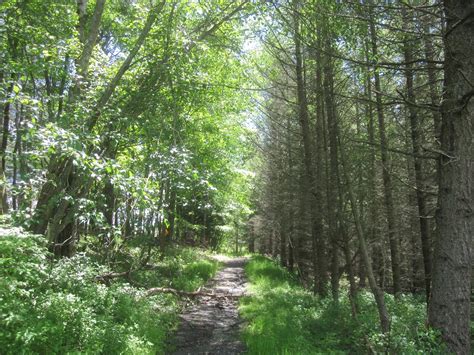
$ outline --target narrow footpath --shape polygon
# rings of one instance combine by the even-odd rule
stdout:
[[[239,340],[239,333],[243,323],[238,314],[238,298],[245,294],[246,282],[243,268],[247,260],[246,258],[226,258],[221,260],[224,264],[224,268],[200,290],[204,293],[212,293],[214,296],[198,296],[193,305],[186,309],[180,317],[181,322],[174,339],[174,354],[240,354],[245,353],[245,345]]]

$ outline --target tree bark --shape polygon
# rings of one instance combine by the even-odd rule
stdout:
[[[337,139],[337,122],[336,111],[333,93],[334,90],[333,77],[332,59],[330,55],[332,50],[330,34],[326,32],[325,45],[325,50],[328,55],[325,60],[324,77],[324,93],[327,122],[329,146],[329,158],[328,195],[327,201],[328,211],[328,221],[330,234],[331,248],[331,288],[333,300],[338,302],[339,296],[339,280],[340,276],[339,271],[339,224],[341,220],[339,205],[338,181],[339,179]]]
[[[297,92],[298,110],[298,114],[302,136],[303,136],[304,162],[306,177],[309,185],[310,199],[311,233],[312,237],[313,259],[312,257],[315,289],[314,291],[324,296],[324,291],[317,288],[320,284],[317,279],[322,276],[323,270],[319,270],[319,265],[316,255],[317,251],[320,246],[318,242],[322,232],[322,228],[320,207],[316,199],[316,195],[320,193],[316,188],[316,181],[314,172],[313,147],[309,123],[308,106],[305,87],[303,76],[303,62],[301,49],[298,6],[298,0],[293,0],[294,12],[293,14],[294,28],[293,38],[295,47]]]
[[[6,164],[6,153],[9,137],[10,116],[11,112],[11,98],[13,94],[14,84],[14,77],[12,74],[12,81],[8,87],[6,94],[6,101],[3,108],[2,141],[1,139],[0,152],[1,161],[0,164],[0,177],[1,181],[0,192],[0,200],[1,214],[7,213],[9,208],[8,204],[7,195],[7,187]]]
[[[409,104],[407,107],[409,115],[414,164],[415,178],[416,198],[418,210],[419,227],[421,240],[424,267],[426,299],[428,303],[430,297],[431,275],[431,266],[432,262],[431,251],[431,239],[429,221],[427,217],[428,213],[426,203],[424,178],[422,162],[417,156],[422,154],[421,141],[421,118],[415,107]],[[405,72],[407,98],[409,102],[416,103],[416,99],[413,81],[414,81],[413,66],[412,62],[413,58],[413,45],[410,41],[410,36],[406,35],[403,48],[406,65]],[[407,15],[406,10],[403,8],[405,23],[408,25],[414,21]]]
[[[326,173],[324,165],[327,161],[326,127],[325,123],[324,108],[323,71],[323,66],[321,53],[322,51],[322,31],[318,28],[317,39],[317,44],[315,53],[316,67],[316,80],[315,84],[316,94],[316,156],[315,166],[316,172],[316,184],[317,195],[314,197],[319,201],[319,205],[327,204],[327,198],[324,202],[322,192],[324,188],[324,181],[326,181]],[[321,230],[318,236],[317,243],[318,247],[316,255],[319,273],[317,288],[318,294],[323,296],[326,295],[327,279],[327,267],[326,244],[323,232],[323,228],[321,225]],[[320,207],[320,218],[322,224],[323,216],[322,207]]]
[[[19,170],[21,174],[22,151],[22,122],[24,111],[24,106],[21,104],[17,104],[15,119],[15,144],[14,146],[12,164],[13,162],[12,184],[13,188],[16,188],[18,183],[18,174]],[[14,210],[18,210],[19,200],[18,194],[12,194],[12,206]],[[20,163],[20,170],[18,167]],[[23,176],[21,176],[22,180]]]
[[[292,150],[291,141],[291,117],[288,115],[286,123],[286,140],[287,162],[288,176],[287,180],[288,198],[287,206],[288,212],[288,221],[287,223],[288,239],[287,243],[288,247],[288,268],[291,273],[294,269],[294,216],[294,197],[293,171],[294,167]]]
[[[401,291],[401,275],[399,249],[399,241],[397,236],[395,218],[395,210],[393,198],[393,186],[390,171],[390,158],[388,152],[388,140],[386,134],[385,115],[382,102],[382,92],[379,71],[376,64],[374,66],[374,78],[376,94],[376,105],[379,129],[380,143],[381,160],[383,167],[383,174],[384,196],[386,209],[388,228],[388,236],[390,247],[391,260],[393,284],[393,292],[397,298]],[[378,58],[377,38],[371,3],[369,4],[370,14],[369,26],[372,49],[372,54],[373,58]]]
[[[78,61],[78,73],[85,79],[88,75],[88,70],[93,49],[97,41],[98,36],[103,12],[106,0],[97,0],[95,6],[88,32],[86,39],[84,33],[83,44],[83,49]]]
[[[470,305],[474,225],[473,203],[474,199],[473,128],[474,116],[474,47],[473,43],[474,5],[473,1],[453,0],[444,0],[444,7],[447,23],[445,37],[445,65],[444,92],[442,111],[441,146],[442,150],[438,207],[436,218],[438,234],[435,245],[431,300],[429,308],[429,324],[440,331],[450,351],[457,354],[470,354]]]

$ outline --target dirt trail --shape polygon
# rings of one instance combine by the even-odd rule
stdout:
[[[174,340],[175,348],[174,354],[240,354],[245,353],[245,346],[239,339],[239,331],[242,325],[237,309],[238,297],[244,294],[246,286],[243,267],[248,259],[245,258],[227,258],[220,260],[224,263],[224,267],[201,291],[215,294],[217,297],[200,296],[192,306],[186,309],[180,317],[181,323]]]

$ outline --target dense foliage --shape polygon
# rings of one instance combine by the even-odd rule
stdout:
[[[169,342],[170,332],[176,327],[181,306],[176,296],[171,294],[159,294],[147,296],[144,287],[171,286],[178,290],[191,291],[199,287],[214,274],[218,264],[194,249],[170,250],[166,258],[153,264],[153,269],[132,274],[129,281],[115,280],[106,285],[98,281],[98,276],[106,275],[111,271],[83,253],[55,262],[52,255],[48,252],[44,238],[27,234],[20,230],[4,226],[0,240],[0,347],[5,354],[30,353],[53,353],[60,354],[73,352],[119,354],[148,354],[163,353]]]
[[[124,244],[138,238],[148,243],[154,240],[163,248],[173,239],[201,243],[216,248],[222,240],[220,226],[234,227],[232,212],[244,210],[246,189],[232,181],[241,178],[241,172],[252,150],[247,141],[251,134],[245,126],[250,95],[238,89],[245,77],[246,58],[237,51],[243,42],[241,17],[249,10],[249,4],[229,2],[143,1],[123,2],[101,0],[69,2],[45,1],[3,1],[0,10],[2,59],[0,69],[0,80],[4,129],[2,139],[2,211],[11,210],[17,221],[36,233],[47,235],[56,255],[73,255],[78,241],[84,233],[102,246],[109,259]]]

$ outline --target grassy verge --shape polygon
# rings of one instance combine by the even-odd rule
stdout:
[[[341,302],[337,305],[329,299],[320,299],[301,287],[292,275],[272,261],[256,255],[246,266],[246,273],[250,283],[251,296],[243,298],[240,305],[241,316],[249,322],[242,336],[251,354],[335,354],[381,352],[415,354],[432,353],[439,354],[444,353],[437,340],[436,333],[425,328],[425,306],[422,300],[409,296],[404,296],[401,301],[395,302],[391,296],[387,294],[386,298],[392,317],[392,328],[390,334],[384,335],[380,333],[375,305],[372,295],[366,291],[360,292],[358,301],[360,312],[356,319],[352,317],[346,294],[341,294]]]
[[[162,260],[151,260],[155,267],[148,271],[137,272],[132,275],[134,286],[121,279],[114,279],[109,286],[96,282],[95,276],[112,271],[84,254],[79,254],[71,258],[54,261],[47,250],[44,237],[31,236],[15,228],[0,228],[0,349],[1,354],[58,353],[151,354],[164,353],[168,335],[177,325],[180,302],[174,295],[162,294],[144,297],[144,289],[152,287],[172,287],[190,292],[205,283],[217,271],[218,263],[208,259],[204,253],[191,249],[174,249]]]

